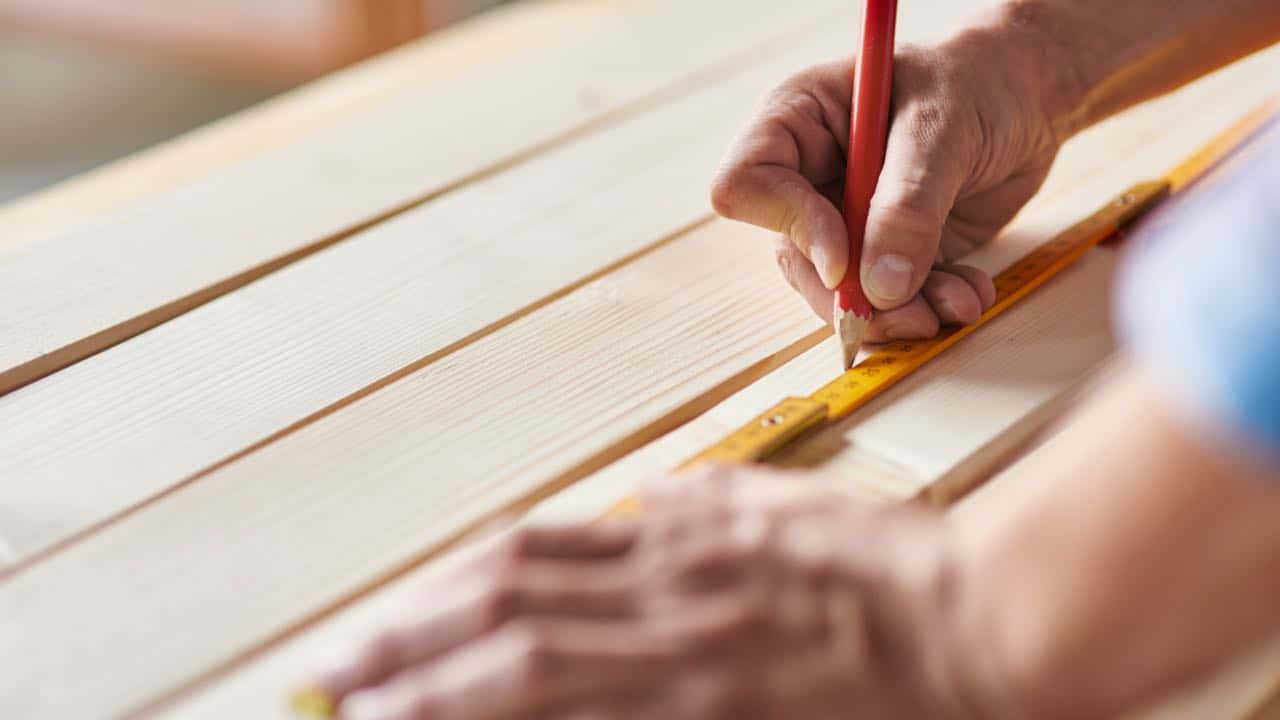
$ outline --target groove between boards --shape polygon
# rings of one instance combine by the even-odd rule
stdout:
[[[634,431],[548,479],[534,490],[515,501],[494,509],[473,520],[441,542],[425,548],[369,581],[331,602],[285,626],[241,652],[125,714],[129,717],[138,717],[158,712],[269,651],[407,574],[423,564],[442,555],[483,530],[510,516],[523,512],[567,487],[617,461],[634,451],[685,425],[729,397],[817,345],[831,334],[830,328],[821,328],[756,362],[727,379],[679,405],[661,417]]]
[[[763,62],[769,53],[763,51],[780,45],[789,39],[824,26],[844,13],[828,13],[765,40],[758,45],[691,73],[669,85],[597,116],[559,134],[492,162],[435,190],[399,203],[371,217],[307,244],[291,252],[246,270],[205,288],[88,336],[33,360],[0,373],[0,397],[136,336],[224,295],[394,217],[472,184],[510,169],[539,155],[568,145],[579,139],[618,124],[627,119],[710,86],[715,79]]]
[[[95,523],[7,567],[0,567],[0,583],[23,572],[118,523],[223,468],[415,373],[553,303],[578,289],[610,274],[641,258],[669,245],[693,231],[711,223],[714,216],[706,215],[671,233],[527,305],[339,399],[224,458],[178,481],[159,492]]]

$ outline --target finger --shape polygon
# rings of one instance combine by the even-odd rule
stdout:
[[[797,291],[815,313],[828,324],[832,323],[833,303],[833,291],[825,285],[811,261],[791,242],[784,236],[779,235],[775,240],[775,258],[784,277],[790,286]]]
[[[401,673],[383,685],[353,694],[341,705],[343,717],[355,720],[410,720],[446,718],[450,720],[497,720],[501,718],[528,717],[547,708],[607,699],[619,693],[642,689],[667,668],[672,654],[668,646],[634,625],[560,620],[544,620],[510,625],[433,662]]]
[[[510,565],[513,560],[523,558],[572,559],[608,559],[626,555],[634,545],[638,530],[633,522],[604,522],[557,525],[526,525],[510,527],[472,546],[464,547],[452,556],[445,558],[432,576],[426,581],[420,594],[430,598],[437,597],[442,588],[453,588],[468,577]]]
[[[315,684],[332,697],[340,698],[360,689],[380,683],[401,670],[427,661],[490,632],[511,618],[523,615],[545,615],[607,617],[622,617],[633,611],[634,575],[628,566],[597,562],[525,561],[501,571],[499,579],[491,581],[466,580],[469,590],[459,591],[454,601],[414,619],[401,622],[380,632],[344,665],[319,677]]]
[[[907,303],[894,309],[876,313],[873,317],[868,329],[867,340],[873,343],[879,343],[897,340],[927,339],[936,336],[940,329],[939,318],[923,297],[917,295]]]
[[[590,523],[559,525],[530,525],[515,529],[509,539],[517,556],[531,558],[595,560],[617,558],[629,552],[635,544],[638,529],[634,523],[618,522],[595,522]]]
[[[670,716],[661,713],[658,704],[645,693],[619,693],[618,699],[577,705],[547,713],[552,720],[649,720]]]
[[[935,314],[942,325],[954,326],[970,324],[977,321],[983,310],[983,303],[976,290],[964,277],[935,269],[929,276],[921,290],[921,294]]]
[[[780,165],[764,164],[754,165],[730,164],[717,178],[713,185],[712,202],[716,211],[724,217],[745,222],[781,233],[787,237],[812,264],[825,287],[832,288],[843,278],[848,262],[848,239],[843,220],[838,208],[797,171]]]
[[[936,120],[909,114],[895,118],[889,137],[883,169],[870,205],[860,271],[864,289],[873,305],[882,310],[897,308],[909,302],[924,284],[938,255],[943,225],[954,204],[963,180],[963,174],[957,166],[951,145],[936,129]]]
[[[997,299],[997,292],[992,279],[988,273],[975,267],[962,264],[948,264],[937,267],[939,271],[945,272],[962,278],[974,289],[978,296],[981,304],[981,311],[984,312],[992,307]]]

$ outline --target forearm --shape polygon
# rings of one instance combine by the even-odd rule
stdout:
[[[1005,0],[966,31],[984,43],[1013,44],[1029,59],[1025,66],[1045,111],[1061,139],[1133,105],[1176,88],[1280,40],[1280,3],[1266,0]]]
[[[958,526],[961,578],[956,615],[959,643],[976,658],[988,658],[1003,680],[988,678],[992,691],[1034,716],[1097,717],[1113,715],[1195,678],[1280,628],[1280,482],[1256,465],[1210,446],[1163,410],[1161,395],[1131,370],[1107,387],[1058,438],[1024,462],[1010,481],[1032,488],[996,518]]]

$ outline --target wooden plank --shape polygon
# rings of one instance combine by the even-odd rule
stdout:
[[[760,317],[759,332],[778,333],[767,338],[734,336],[716,320],[751,290],[782,294],[759,297],[761,309],[804,314],[773,278],[766,250],[745,240],[751,233],[718,224],[659,250],[422,370],[192,484],[0,585],[0,627],[17,639],[8,650],[23,656],[12,682],[14,703],[64,702],[56,707],[126,709],[199,677],[210,666],[225,668],[243,653],[277,641],[322,613],[430,556],[444,541],[503,507],[578,477],[712,404],[720,393],[763,371],[782,353],[803,347],[812,320]],[[1047,204],[1019,221],[1029,243],[1062,229],[1132,178],[1106,178],[1056,204]],[[1126,167],[1131,173],[1154,174],[1202,139],[1190,123],[1178,143],[1159,143],[1144,157],[1132,139],[1111,136],[1135,155]],[[47,692],[59,677],[85,678],[75,692]],[[225,581],[228,577],[261,578],[250,591]],[[112,678],[94,678],[93,667],[122,667]],[[470,413],[451,422],[440,413],[458,406]],[[713,278],[728,284],[719,293],[700,288]],[[638,278],[631,290],[612,292],[624,278]],[[196,574],[188,569],[191,557],[206,559]],[[117,662],[117,648],[129,648],[129,663]],[[92,587],[93,608],[78,601]],[[201,617],[200,628],[190,630],[190,617]],[[705,272],[715,258],[720,272]]]
[[[959,468],[985,464],[984,452],[1009,432],[1027,433],[1026,420],[1041,417],[1037,410],[1064,397],[1111,355],[1113,344],[1108,328],[1109,306],[1107,293],[1098,291],[1108,284],[1115,262],[1113,251],[1098,250],[1051,282],[1043,290],[915,374],[893,390],[840,423],[816,433],[781,454],[771,463],[786,468],[816,470],[825,481],[851,494],[873,500],[906,501],[955,476]],[[536,512],[547,518],[588,517],[602,512],[630,492],[636,480],[673,467],[788,395],[807,395],[828,379],[839,352],[835,339],[829,339],[677,431],[641,449],[544,503]],[[1006,264],[1021,254],[1014,251],[992,265]],[[1001,347],[998,357],[989,349]]]
[[[49,242],[21,245],[0,254],[0,326],[5,330],[0,352],[0,393],[39,378],[174,317],[380,219],[557,142],[563,142],[584,129],[718,81],[725,73],[768,54],[784,38],[849,15],[845,2],[817,0],[797,9],[762,0],[658,1],[623,4],[617,12],[598,19],[591,33],[574,42],[541,47],[416,88],[410,81],[400,98],[339,126],[247,160],[117,214],[91,219]],[[681,53],[654,53],[656,46],[681,47]]]
[[[491,332],[512,312],[551,295],[696,220],[705,213],[704,184],[723,143],[762,87],[794,67],[837,52],[842,34],[839,27],[815,34],[807,46],[741,72],[666,108],[619,123],[534,162],[480,181],[357,236],[308,260],[38,384],[0,398],[0,424],[16,430],[0,436],[0,474],[12,481],[0,487],[0,535],[11,547],[0,563],[31,557],[283,431],[291,430],[416,364],[428,363],[477,333]],[[1151,112],[1122,120],[1113,131],[1086,139],[1060,164],[1050,185],[1059,187],[1095,173],[1113,150],[1094,138],[1138,138],[1154,135],[1163,114]],[[488,272],[510,267],[520,282],[493,283],[459,274],[471,261]],[[465,295],[469,300],[445,319],[438,309]],[[1191,94],[1181,104],[1203,101],[1203,94]],[[594,238],[585,245],[568,230]],[[400,292],[388,302],[389,286]]]
[[[430,363],[592,276],[709,217],[706,185],[728,138],[760,95],[760,88],[837,50],[844,34],[832,29],[795,50],[721,79],[716,85],[592,135],[414,209],[42,381],[0,398],[0,450],[0,532],[16,559],[32,557],[282,432],[350,401],[360,393]]]
[[[116,716],[204,673],[400,565],[416,563],[422,548],[432,548],[490,512],[532,492],[571,481],[698,414],[717,397],[756,378],[799,349],[821,326],[775,277],[769,246],[745,228],[717,222],[645,256],[426,368],[194,483],[0,584],[0,667],[0,716]],[[726,325],[724,321],[750,312],[755,323]]]
[[[966,401],[975,378],[967,370],[990,359],[986,342],[998,342],[1021,361],[1022,376],[1035,375],[1033,385],[1069,387],[1075,384],[1079,372],[1053,361],[1046,370],[1036,363],[1085,332],[1098,352],[1076,362],[1091,365],[1107,356],[1106,302],[1102,300],[1070,319],[1062,309],[1064,298],[1080,296],[1082,286],[1093,291],[1112,269],[1110,254],[1104,252],[1050,285],[1032,306],[1020,307],[985,330],[983,343],[963,343],[949,356],[890,394],[899,402],[879,403],[856,414],[860,425],[845,430],[854,449],[838,456],[838,470],[829,472],[833,482],[850,492],[874,499],[901,500],[912,497],[928,482],[917,467],[909,466],[919,460],[925,468],[945,456],[953,458],[984,444],[989,434],[1016,423],[1019,415],[1012,406],[1004,413],[986,412],[987,427],[969,423],[952,429],[952,435],[926,434],[908,463],[896,462],[862,440],[900,431],[902,419],[891,414],[899,406],[952,408]],[[821,344],[689,423],[540,504],[531,515],[544,520],[581,519],[596,516],[629,493],[635,480],[668,469],[785,395],[808,392],[829,375],[839,351],[833,338]],[[351,611],[325,621],[209,688],[172,708],[174,717],[286,717],[281,701],[291,684],[328,659],[351,649],[397,606],[415,600],[413,587],[427,570],[421,570],[356,605]],[[1006,263],[1018,255],[1016,250],[1004,256]],[[1045,322],[1065,318],[1067,323]]]
[[[463,70],[565,40],[587,29],[600,14],[613,11],[626,0],[598,0],[589,4],[571,0],[528,0],[507,5],[434,35],[429,41],[415,42],[272,98],[254,107],[37,192],[0,205],[0,251],[35,241],[49,240],[93,216],[126,210],[129,206],[177,188],[288,143],[295,142],[396,101],[410,84],[422,88]]]
[[[897,447],[862,448],[863,438],[885,437],[890,426],[900,429],[903,418],[892,411],[901,402],[912,403],[918,408],[956,402],[968,396],[986,356],[982,342],[962,344],[938,366],[899,388],[893,395],[897,403],[887,401],[862,412],[863,425],[847,429],[858,444],[858,453],[838,456],[842,470],[861,480],[854,489],[882,497],[904,498],[919,491],[930,479],[924,476],[946,453],[954,464],[1018,422],[1018,415],[1033,415],[1035,402],[1010,403],[1005,414],[987,413],[982,422],[965,423],[953,436],[929,434],[914,456],[902,454]],[[835,351],[830,344],[794,360],[711,411],[560,494],[539,511],[544,516],[569,513],[580,517],[601,511],[629,491],[635,479],[667,469],[786,394],[808,393],[829,377]],[[1011,376],[1026,378],[1034,397],[1050,399],[1073,386],[1083,368],[1090,367],[1109,352],[1105,297],[1099,297],[1091,312],[1063,318],[1061,297],[1081,294],[1081,284],[1095,291],[1111,268],[1110,257],[1100,254],[1047,290],[1058,293],[1002,319],[984,332],[1000,334],[1000,347],[1024,345],[1029,351],[1020,355],[1025,365]],[[301,634],[233,673],[228,679],[176,706],[175,715],[200,717],[235,716],[272,717],[282,712],[279,697],[323,653],[339,651],[373,624],[381,611],[376,609],[402,591],[393,589],[355,607],[349,620],[344,614]],[[975,259],[993,270],[1021,254],[1027,247],[1076,221],[1131,178],[1103,178],[1098,184],[1052,202],[1044,201],[1018,221],[1020,229]],[[352,407],[265,451],[269,453],[296,452],[303,456],[323,450],[309,442],[306,451],[283,448],[327,423],[353,423],[349,432],[376,420],[378,415]],[[1135,161],[1135,173],[1147,166],[1162,168],[1200,140],[1183,137],[1184,148],[1157,147],[1145,161]],[[1079,342],[1082,336],[1095,355],[1078,357],[1073,367],[1057,360],[1043,365],[1044,356],[1059,353],[1065,342]],[[317,439],[334,463],[383,444],[332,446]],[[1140,148],[1124,133],[1109,136],[1116,147]],[[382,524],[385,511],[369,512],[364,522]],[[1151,137],[1139,121],[1128,126],[1139,137]],[[1074,174],[1082,169],[1069,159],[1060,171]],[[428,556],[435,548],[430,542],[416,546]],[[374,565],[371,552],[362,554],[367,564]],[[1085,161],[1102,156],[1091,149]],[[406,469],[419,461],[403,459]],[[475,517],[486,514],[477,506]],[[324,433],[336,443],[336,434]]]
[[[528,491],[575,477],[692,414],[716,397],[707,387],[725,389],[743,382],[775,361],[760,338],[733,339],[735,372],[718,365],[713,378],[697,380],[701,360],[684,352],[723,352],[729,341],[713,321],[726,299],[711,291],[705,306],[670,290],[685,272],[709,281],[700,264],[728,258],[719,281],[754,283],[720,289],[735,302],[751,288],[772,287],[765,257],[747,257],[748,266],[736,266],[746,245],[737,234],[693,257],[671,255],[694,244],[686,238],[580,290],[479,342],[198,482],[0,586],[0,628],[10,638],[5,666],[19,668],[3,698],[18,703],[57,703],[53,710],[96,714],[128,709],[297,620],[300,612],[321,608],[421,558],[461,527]],[[611,295],[607,283],[640,272],[636,297]],[[475,413],[456,425],[440,422],[441,403],[462,405]],[[519,479],[482,499],[466,482],[496,482],[519,473]],[[564,405],[512,408],[507,397],[563,399]],[[447,475],[450,487],[413,485],[427,468]],[[566,399],[554,382],[567,377],[590,388]],[[592,381],[598,370],[621,366],[625,383]],[[804,314],[781,292],[762,306]],[[562,348],[544,340],[558,329],[580,332]],[[519,367],[496,389],[485,383],[489,372]],[[624,421],[609,415],[621,397],[632,415]],[[262,579],[251,588],[229,586],[226,578]],[[208,558],[195,576],[187,575],[191,557]],[[797,326],[775,339],[789,342],[805,331]],[[640,352],[644,340],[659,348],[653,356]],[[447,510],[448,519],[432,527],[430,517]],[[521,437],[519,448],[492,441]],[[410,504],[402,493],[430,495]],[[60,683],[65,676],[79,679],[74,689]],[[93,608],[78,602],[92,593]],[[112,666],[111,678],[95,671]],[[192,632],[190,617],[203,621]]]

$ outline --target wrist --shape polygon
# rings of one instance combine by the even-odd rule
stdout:
[[[1006,0],[977,18],[973,24],[952,38],[952,42],[976,59],[995,59],[1006,71],[1011,93],[1022,99],[1028,111],[1048,128],[1055,143],[1060,145],[1095,121],[1088,111],[1088,99],[1101,74],[1090,60],[1098,55],[1088,50],[1080,24],[1066,4],[1036,0]]]
[[[949,548],[953,568],[944,646],[951,651],[951,658],[961,669],[962,686],[983,718],[1046,718],[1073,717],[1080,708],[1093,706],[1086,687],[1063,685],[1062,678],[1070,675],[1070,641],[1074,631],[1044,574],[1047,554],[1010,539],[1008,522],[975,521],[973,514],[948,516]],[[1008,513],[1010,506],[995,508]]]
[[[858,531],[844,543],[873,555],[878,569],[869,576],[875,580],[876,592],[866,596],[874,632],[882,638],[886,675],[895,679],[915,704],[915,716],[963,720],[1033,717],[1012,701],[1003,677],[991,663],[991,650],[981,629],[972,622],[975,616],[985,620],[993,608],[963,554],[954,530],[941,513],[912,508],[892,510],[879,517],[877,523],[860,522]],[[865,568],[861,577],[852,581],[854,586],[866,584]],[[865,532],[868,527],[875,527],[870,537]]]
[[[926,675],[930,693],[942,702],[934,710],[939,717],[970,718],[1007,718],[1040,717],[1036,704],[1021,688],[1028,679],[1000,653],[1002,598],[961,536],[945,520],[939,523],[937,572],[929,583],[915,583],[909,589],[910,599],[903,605],[916,608],[915,663]]]

